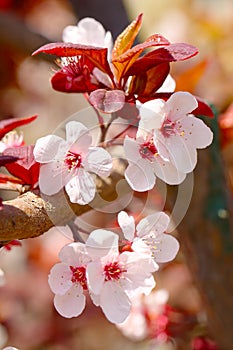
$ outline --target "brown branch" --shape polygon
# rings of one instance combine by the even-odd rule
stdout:
[[[94,200],[88,205],[80,205],[71,203],[68,199],[64,191],[61,191],[57,194],[53,196],[41,196],[37,193],[29,191],[13,200],[3,202],[3,207],[0,211],[0,241],[4,242],[15,239],[25,239],[40,236],[54,226],[65,225],[76,216],[78,216],[92,209],[97,209],[109,202],[117,198],[118,195],[116,186],[118,185],[120,180],[122,180],[125,167],[123,162],[117,161],[114,164],[114,170],[109,178],[101,179],[97,178],[96,184],[97,188],[97,194]],[[122,194],[123,193],[128,191],[126,183],[124,180],[123,185],[126,189],[121,189]]]

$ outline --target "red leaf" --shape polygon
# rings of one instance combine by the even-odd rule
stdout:
[[[0,183],[5,183],[9,182],[13,183],[22,184],[22,180],[17,178],[10,175],[5,174],[1,173],[0,174]]]
[[[211,108],[206,102],[198,97],[195,96],[197,100],[198,104],[198,106],[192,113],[196,115],[201,115],[213,118],[214,116],[213,110]]]
[[[30,185],[33,187],[37,184],[39,176],[39,163],[36,162],[33,153],[34,145],[29,145],[31,146],[24,146],[13,148],[7,148],[3,153],[4,155],[8,155],[20,158],[15,163],[11,164],[6,164],[5,166],[10,173],[15,176],[21,179],[22,179],[24,184]]]
[[[59,42],[57,43],[53,43],[47,44],[41,47],[32,54],[33,55],[40,53],[52,54],[59,57],[65,57],[84,56],[88,58],[94,65],[104,72],[112,76],[112,74],[107,58],[107,48],[103,48],[76,44]]]
[[[12,118],[0,121],[0,139],[4,137],[5,134],[14,129],[17,127],[27,124],[33,121],[37,118],[37,115],[34,115],[34,116],[22,118]]]
[[[7,155],[0,155],[0,166],[4,166],[9,163],[12,163],[18,160],[18,157],[11,156]]]
[[[105,113],[111,113],[115,112],[119,110],[124,106],[125,100],[125,95],[123,91],[119,90],[110,90],[110,91],[103,89],[99,89],[94,91],[90,94],[89,101],[95,108]]]
[[[53,88],[58,91],[62,92],[66,92],[73,93],[71,92],[81,93],[90,92],[96,90],[100,86],[91,83],[91,78],[83,75],[72,75],[63,70],[62,70],[60,71],[59,71],[52,77],[51,82]]]
[[[127,75],[136,75],[143,71],[150,69],[159,64],[168,62],[179,61],[185,60],[194,56],[199,52],[194,46],[181,43],[177,44],[171,44],[165,47],[154,50],[140,58],[133,64],[131,66],[127,72]]]
[[[114,45],[112,52],[112,60],[116,59],[118,57],[126,51],[130,49],[141,27],[142,21],[142,14],[139,14],[135,20],[130,23],[125,29],[117,38]]]

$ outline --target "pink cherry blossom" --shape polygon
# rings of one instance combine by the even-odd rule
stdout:
[[[86,127],[82,124],[76,121],[72,121],[66,124],[66,141],[60,137],[55,135],[48,135],[37,140],[34,150],[34,155],[37,162],[41,163],[39,179],[39,185],[40,189],[44,194],[51,195],[55,194],[65,186],[66,191],[71,201],[82,205],[89,203],[95,196],[95,182],[93,177],[90,173],[94,173],[100,176],[106,177],[110,174],[112,166],[112,161],[111,157],[107,151],[100,147],[91,147],[92,138]]]
[[[10,131],[10,132],[6,134],[0,142],[0,152],[2,152],[7,148],[15,147],[19,147],[23,145],[24,145],[23,134],[22,132],[18,133],[15,131]]]
[[[84,309],[85,305],[85,296],[83,293],[87,290],[86,269],[87,264],[90,260],[84,245],[83,243],[74,242],[63,247],[59,254],[61,262],[53,266],[50,272],[48,281],[51,289],[55,294],[54,301],[54,305],[59,314],[67,318],[75,317],[80,315]]]
[[[190,113],[197,108],[198,104],[196,98],[187,92],[176,92],[166,102],[160,99],[152,100],[145,103],[141,106],[140,111],[141,119],[138,127],[144,130],[154,131],[154,143],[158,153],[165,161],[170,160],[180,172],[187,173],[192,172],[197,162],[197,153],[196,149],[204,148],[211,144],[213,138],[213,134],[209,127],[207,127],[203,121],[192,115]]]
[[[135,228],[135,222],[133,217],[128,215],[125,211],[121,211],[118,215],[118,222],[123,232],[125,237],[128,241],[132,243],[132,250],[139,253],[145,253],[149,250],[153,255],[156,262],[161,263],[167,262],[173,260],[177,254],[179,248],[179,244],[175,237],[166,233],[170,220],[169,216],[163,212],[159,212],[150,215],[142,219]]]
[[[154,186],[156,182],[156,177],[158,177],[167,183],[172,185],[179,184],[185,179],[186,174],[177,170],[176,166],[168,159],[165,160],[160,156],[156,147],[151,133],[144,132],[143,135],[139,129],[136,139],[131,138],[126,135],[124,142],[124,152],[129,164],[125,172],[125,177],[130,186],[133,190],[141,192],[151,190]]]
[[[132,252],[119,253],[118,246],[118,235],[110,231],[98,229],[92,232],[89,237],[86,243],[86,248],[89,254],[92,258],[92,262],[88,263],[87,268],[87,279],[89,291],[93,302],[98,306],[100,306],[108,320],[113,323],[122,323],[130,313],[131,306],[131,302],[130,298],[135,295],[143,293],[149,294],[154,287],[155,283],[152,273],[158,269],[157,265],[151,257],[151,255]]]

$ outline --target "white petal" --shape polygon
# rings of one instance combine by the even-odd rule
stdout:
[[[129,216],[125,211],[120,211],[122,212],[118,213],[118,222],[121,229],[124,234],[125,239],[132,241],[134,237],[135,229],[135,223],[134,218],[133,216]]]
[[[141,157],[139,151],[139,145],[136,140],[127,136],[126,136],[124,140],[124,149],[125,155],[129,163],[130,162],[137,163],[137,162]]]
[[[170,222],[170,219],[168,215],[163,212],[158,212],[154,214],[152,214],[142,219],[139,223],[136,228],[138,237],[142,237],[151,233],[152,230],[155,234],[160,234],[166,231],[167,228]]]
[[[91,299],[95,306],[100,306],[100,295],[97,295],[93,294],[90,290],[89,293]]]
[[[74,152],[81,153],[86,153],[88,149],[92,142],[92,138],[86,126],[79,122],[75,121],[71,121],[66,124],[66,136],[67,142],[69,146],[73,145],[71,149],[70,150]]]
[[[62,160],[63,162],[67,149],[67,145],[65,141],[62,138],[55,135],[47,135],[47,136],[40,138],[37,140],[33,151],[34,155],[36,161],[40,163],[47,163],[56,160]]]
[[[159,99],[155,99],[147,102],[142,105],[140,109],[140,114],[141,118],[139,124],[139,129],[141,129],[149,131],[153,129],[159,129],[161,126],[164,119],[164,109],[165,103],[163,100]]]
[[[94,173],[100,176],[106,177],[109,176],[112,168],[112,158],[110,154],[107,151],[100,147],[94,147],[90,149],[89,149],[88,153],[83,161],[83,165],[86,170]]]
[[[129,295],[130,299],[134,297],[138,296],[142,294],[149,295],[156,285],[156,283],[154,278],[151,274],[151,276],[147,278],[143,281],[143,285],[128,291],[127,289],[127,294]]]
[[[89,263],[87,266],[86,274],[87,278],[88,288],[92,294],[98,295],[100,292],[103,286],[105,278],[100,260]]]
[[[124,291],[119,285],[117,282],[115,282],[109,281],[105,283],[100,296],[100,305],[105,315],[110,322],[115,323],[121,323],[126,319],[130,312],[131,307],[131,303],[128,297]]]
[[[176,238],[168,234],[163,234],[161,239],[160,242],[161,243],[155,243],[156,247],[156,250],[154,251],[154,255],[156,262],[162,263],[167,262],[173,260],[176,256],[178,252],[179,248],[179,243],[176,239]]]
[[[93,199],[95,195],[96,187],[95,183],[91,174],[90,174],[83,169],[79,169],[76,176],[73,176],[70,181],[66,184],[65,188],[68,195],[72,203],[77,203],[81,205],[84,205],[90,203]]]
[[[57,263],[59,264],[54,265],[51,270],[48,278],[48,282],[51,289],[55,294],[63,295],[71,288],[72,284],[71,277],[72,279],[72,273],[68,266],[66,264],[62,263]]]
[[[93,259],[102,257],[108,254],[109,253],[114,252],[118,253],[118,244],[119,236],[113,232],[101,229],[97,229],[97,230],[92,231],[88,238],[86,242],[86,248],[88,252],[88,253],[92,258]]]
[[[183,136],[177,135],[170,135],[165,142],[166,145],[169,153],[171,162],[174,164],[178,171],[183,173],[187,173],[191,172],[195,168],[197,161],[197,152],[195,148],[190,144],[189,144],[184,140]]]
[[[67,318],[76,317],[80,315],[84,309],[85,305],[86,298],[83,294],[83,290],[82,287],[76,284],[76,285],[71,286],[73,287],[63,295],[55,295],[54,300],[54,305],[59,314],[63,315],[62,316]]]
[[[140,192],[148,191],[154,187],[156,178],[152,167],[150,163],[144,159],[140,159],[136,164],[129,164],[125,171],[125,177],[128,183],[133,190]]]
[[[63,163],[58,161],[59,162],[53,162],[45,164],[42,164],[40,168],[39,181],[39,185],[41,192],[42,192],[47,195],[52,195],[58,192],[63,188],[65,179],[64,180],[63,173]]]
[[[182,172],[178,171],[178,170],[174,164],[169,161],[165,161],[160,157],[158,156],[153,164],[154,171],[157,177],[158,177],[166,183],[170,185],[177,185],[183,182],[186,176],[186,174]]]
[[[152,255],[151,254],[151,250],[145,242],[141,239],[137,237],[133,240],[132,246],[131,246],[133,251],[137,253],[144,254]]]
[[[86,249],[85,244],[77,242],[75,242],[64,246],[59,253],[59,259],[63,262],[70,266],[78,267],[79,266],[86,265],[90,260],[87,253]]]
[[[175,81],[169,73],[163,84],[156,92],[156,93],[161,92],[171,92],[175,91],[176,83]]]
[[[198,107],[198,104],[196,99],[194,96],[187,92],[175,92],[166,102],[165,108],[166,112],[166,119],[168,119],[171,121],[175,121],[179,120],[183,118],[188,114],[189,114]]]
[[[6,281],[5,280],[5,275],[3,270],[1,268],[0,271],[0,286],[1,286],[5,285]]]
[[[182,128],[184,131],[184,136],[185,140],[187,139],[189,143],[190,143],[196,148],[204,148],[210,145],[213,139],[213,134],[209,127],[200,119],[196,117],[190,115],[180,121],[181,126],[182,124]]]

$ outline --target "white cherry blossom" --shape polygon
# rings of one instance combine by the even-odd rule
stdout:
[[[39,185],[41,192],[47,195],[52,195],[60,191],[64,185],[71,202],[83,205],[88,203],[94,198],[96,186],[93,176],[90,172],[105,177],[109,176],[112,166],[112,159],[109,153],[100,147],[91,147],[92,138],[86,127],[82,124],[76,121],[72,121],[66,124],[66,141],[57,135],[48,135],[37,140],[34,150],[34,156],[37,162],[41,163],[39,178]]]
[[[175,237],[166,233],[170,220],[169,216],[163,212],[159,212],[150,215],[144,218],[139,222],[135,229],[135,222],[133,216],[129,216],[125,211],[121,211],[118,215],[118,222],[126,239],[132,243],[132,250],[139,253],[144,253],[148,252],[148,250],[152,253],[154,258],[157,263],[162,263],[170,261],[174,259],[179,249],[179,244]]]
[[[138,127],[145,131],[154,131],[153,137],[155,146],[160,157],[167,161],[170,160],[180,172],[187,173],[192,172],[197,162],[197,153],[196,149],[204,148],[211,144],[213,138],[213,134],[209,127],[207,127],[203,121],[191,114],[198,106],[198,102],[194,96],[187,92],[176,92],[166,101],[159,99],[149,101],[143,104],[140,109],[140,114],[141,118]]]
[[[155,283],[152,273],[158,269],[158,266],[149,254],[144,254],[133,252],[127,252],[119,253],[118,248],[118,235],[110,231],[98,229],[92,232],[86,242],[86,248],[92,260],[87,266],[87,281],[90,294],[93,301],[97,306],[100,306],[108,320],[113,323],[121,323],[126,319],[130,312],[131,306],[131,302],[130,298],[138,294],[144,293],[149,294],[154,287]]]
[[[124,152],[129,164],[125,172],[125,177],[131,188],[136,191],[141,192],[151,190],[154,186],[156,182],[156,177],[158,177],[167,183],[173,185],[180,184],[185,178],[186,174],[177,170],[177,167],[168,159],[164,160],[159,154],[154,142],[152,134],[145,132],[141,133],[139,129],[136,139],[126,136],[124,140]]]
[[[74,242],[63,247],[59,254],[61,262],[54,265],[51,270],[48,281],[51,289],[55,295],[54,300],[54,305],[59,314],[67,318],[75,317],[80,315],[84,309],[86,299],[83,293],[87,290],[86,269],[87,264],[90,260],[84,245],[83,243]]]

